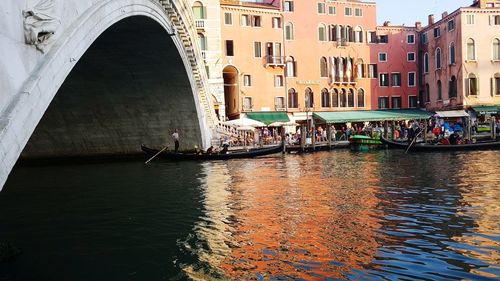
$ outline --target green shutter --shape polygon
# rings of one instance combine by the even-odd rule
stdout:
[[[465,81],[465,96],[468,97],[470,92],[469,78],[466,78]]]
[[[491,85],[490,83],[491,96],[494,97],[495,93],[495,87],[494,82],[495,82],[494,78],[490,78],[490,81]]]

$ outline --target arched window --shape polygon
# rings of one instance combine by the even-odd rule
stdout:
[[[356,26],[354,30],[354,41],[358,43],[362,43],[363,41],[363,31],[361,27],[360,26]]]
[[[467,41],[467,60],[474,60],[476,59],[475,50],[475,41],[471,38],[470,37]]]
[[[441,49],[439,48],[437,48],[435,54],[435,67],[436,69],[440,69],[441,67]]]
[[[340,93],[340,100],[339,98],[340,103],[340,107],[347,107],[347,99],[346,90],[344,89],[342,89]]]
[[[198,34],[198,38],[200,43],[200,47],[202,51],[206,51],[207,49],[207,43],[206,38],[203,34],[199,33]]]
[[[442,100],[442,85],[441,80],[438,80],[437,83],[437,100]]]
[[[493,78],[492,79],[491,84],[492,82],[492,96],[500,96],[500,73],[495,73]]]
[[[288,91],[288,107],[291,108],[298,108],[298,94],[294,88],[290,88]]]
[[[329,41],[337,41],[337,26],[335,25],[329,25],[328,36]]]
[[[285,25],[285,40],[294,40],[294,31],[293,24],[289,22],[288,21]]]
[[[478,83],[478,79],[475,74],[472,73],[471,72],[466,80],[466,90],[467,90],[466,94],[467,96],[472,95],[476,96],[479,92]]]
[[[364,77],[365,77],[364,64],[363,60],[361,58],[357,60],[356,65],[357,78],[360,79]]]
[[[449,62],[451,64],[455,64],[456,62],[455,48],[455,44],[453,42],[450,44],[449,51],[449,57],[450,55]]]
[[[202,3],[198,1],[197,1],[193,3],[192,10],[194,15],[194,19],[197,20],[207,19],[206,11],[206,7],[204,7]]]
[[[327,36],[326,35],[326,28],[324,24],[320,24],[318,27],[318,40],[321,41],[326,41]]]
[[[314,106],[314,96],[312,91],[309,87],[305,89],[305,107],[308,108],[313,108]]]
[[[429,84],[426,84],[425,87],[425,100],[426,102],[430,102],[430,89]]]
[[[350,90],[349,88],[347,101],[348,103],[348,107],[354,107],[354,91],[352,88]]]
[[[500,60],[500,39],[496,38],[493,41],[492,47],[493,59],[494,60]]]
[[[425,53],[423,59],[423,69],[424,73],[428,73],[429,71],[429,57],[428,53]]]
[[[457,80],[455,76],[452,76],[449,82],[449,98],[453,98],[457,97]]]
[[[321,57],[320,60],[320,77],[328,77],[328,66],[327,59],[325,57]]]
[[[359,90],[358,88],[357,99],[357,107],[365,107],[364,98],[365,94],[364,96],[364,90],[360,88]]]
[[[334,89],[332,93],[332,107],[339,107],[339,94],[338,89]]]
[[[347,26],[346,29],[346,37],[345,37],[347,42],[352,42],[354,41],[353,34],[353,28],[351,26]]]
[[[321,91],[321,107],[330,107],[330,94],[326,88],[323,88]]]
[[[286,76],[289,77],[296,77],[296,63],[293,57],[287,57],[286,62]]]

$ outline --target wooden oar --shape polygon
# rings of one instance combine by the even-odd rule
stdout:
[[[405,152],[405,153],[409,153],[408,152],[411,147],[416,141],[418,137],[422,132],[422,129],[413,139],[409,146],[407,148]]]
[[[162,152],[167,149],[167,146],[166,146],[157,153],[145,162],[145,164],[147,164],[158,155]]]

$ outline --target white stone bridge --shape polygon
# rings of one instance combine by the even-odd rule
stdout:
[[[144,143],[157,147],[166,145],[174,128],[179,128],[181,136],[181,147],[189,148],[196,144],[205,146],[209,145],[217,122],[208,93],[207,79],[198,45],[194,21],[191,15],[191,8],[185,0],[4,0],[0,8],[0,191],[18,158],[34,159],[38,158],[123,155],[140,153],[139,144]]]

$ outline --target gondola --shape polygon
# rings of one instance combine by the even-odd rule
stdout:
[[[283,145],[275,145],[277,146],[258,148],[254,148],[247,150],[229,151],[225,154],[221,153],[214,153],[210,154],[202,153],[200,154],[175,152],[171,151],[163,151],[156,157],[171,160],[222,160],[242,158],[250,158],[278,153],[283,151]],[[141,150],[147,154],[147,155],[152,156],[156,155],[159,151],[158,149],[154,149],[146,147],[145,145],[141,145]]]
[[[421,151],[425,152],[440,151],[460,151],[479,150],[483,150],[500,149],[500,141],[490,140],[492,141],[488,141],[473,143],[452,145],[444,144],[420,143],[415,143],[410,147],[409,151]],[[381,141],[385,144],[390,148],[394,148],[408,150],[408,142],[402,142],[392,141],[381,137]]]

